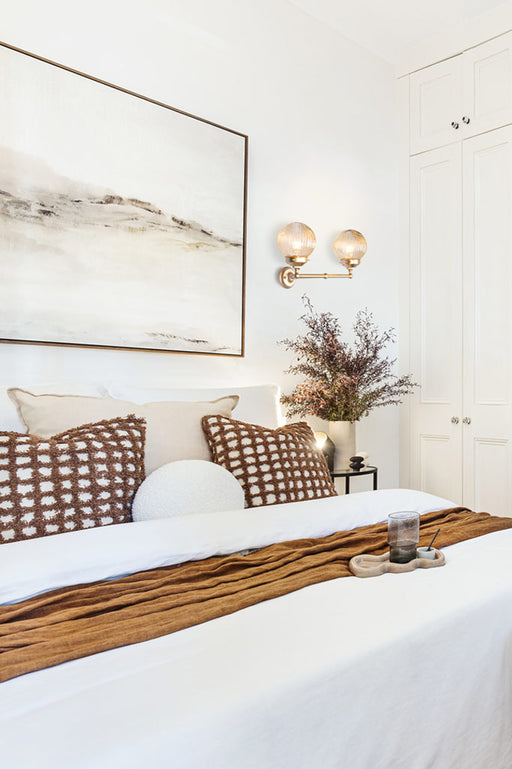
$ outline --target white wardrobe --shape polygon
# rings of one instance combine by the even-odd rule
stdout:
[[[512,33],[508,33],[409,75],[409,266],[410,270],[409,315],[409,366],[413,377],[420,385],[409,404],[409,485],[445,497],[472,509],[512,516]]]

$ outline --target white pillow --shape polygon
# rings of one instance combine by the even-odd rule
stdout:
[[[112,383],[107,386],[107,391],[111,397],[127,400],[140,404],[152,401],[209,401],[231,395],[239,395],[239,402],[232,414],[232,418],[273,429],[282,426],[284,422],[280,407],[280,390],[277,384],[269,384],[241,387],[213,388],[148,388],[123,384]]]
[[[132,516],[134,521],[139,521],[198,513],[219,512],[244,508],[244,494],[241,486],[231,473],[222,467],[211,462],[200,460],[182,460],[163,465],[148,476],[138,488],[132,506]]]

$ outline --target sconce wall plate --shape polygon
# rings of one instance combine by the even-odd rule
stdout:
[[[288,266],[281,269],[279,273],[279,281],[281,285],[285,288],[292,288],[296,281],[296,269],[292,267]]]
[[[278,248],[284,256],[289,266],[283,267],[279,273],[279,282],[286,289],[292,288],[297,279],[306,278],[352,278],[353,269],[358,266],[367,249],[366,239],[360,232],[350,229],[342,231],[335,240],[333,246],[336,255],[347,271],[346,273],[300,273],[301,268],[308,262],[310,256],[316,245],[316,237],[311,228],[300,222],[292,222],[281,230],[277,238]]]

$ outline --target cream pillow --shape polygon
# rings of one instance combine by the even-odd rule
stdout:
[[[111,395],[118,397],[112,394],[101,385],[92,383],[83,382],[63,381],[50,384],[38,384],[33,382],[29,383],[18,383],[18,387],[35,394],[53,393],[58,394],[67,394],[97,397]],[[1,386],[0,391],[0,431],[24,432],[25,428],[13,403],[8,394],[8,388]],[[219,393],[207,398],[195,398],[192,400],[212,400],[228,393]],[[159,398],[148,398],[145,400],[162,400]],[[168,398],[165,400],[179,400],[179,398]]]
[[[36,395],[17,388],[10,388],[8,391],[29,434],[47,438],[82,425],[132,414],[144,418],[147,426],[146,435],[145,468],[147,474],[169,462],[186,459],[210,460],[209,449],[200,423],[203,416],[217,414],[228,417],[238,402],[238,396],[230,396],[207,402],[157,402],[140,404],[109,398],[48,394]]]

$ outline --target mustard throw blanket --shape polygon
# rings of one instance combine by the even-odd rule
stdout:
[[[352,556],[363,553],[382,554],[387,548],[387,523],[380,523],[315,539],[303,539],[272,545],[244,556],[236,555],[219,557],[141,572],[115,580],[58,589],[10,606],[0,607],[0,681],[106,650],[151,639],[228,614],[265,600],[286,594],[311,584],[351,575],[347,566]],[[463,508],[425,514],[421,518],[420,545],[428,544],[437,528],[442,528],[435,545],[441,547],[492,532],[512,527],[512,519],[471,512]]]

